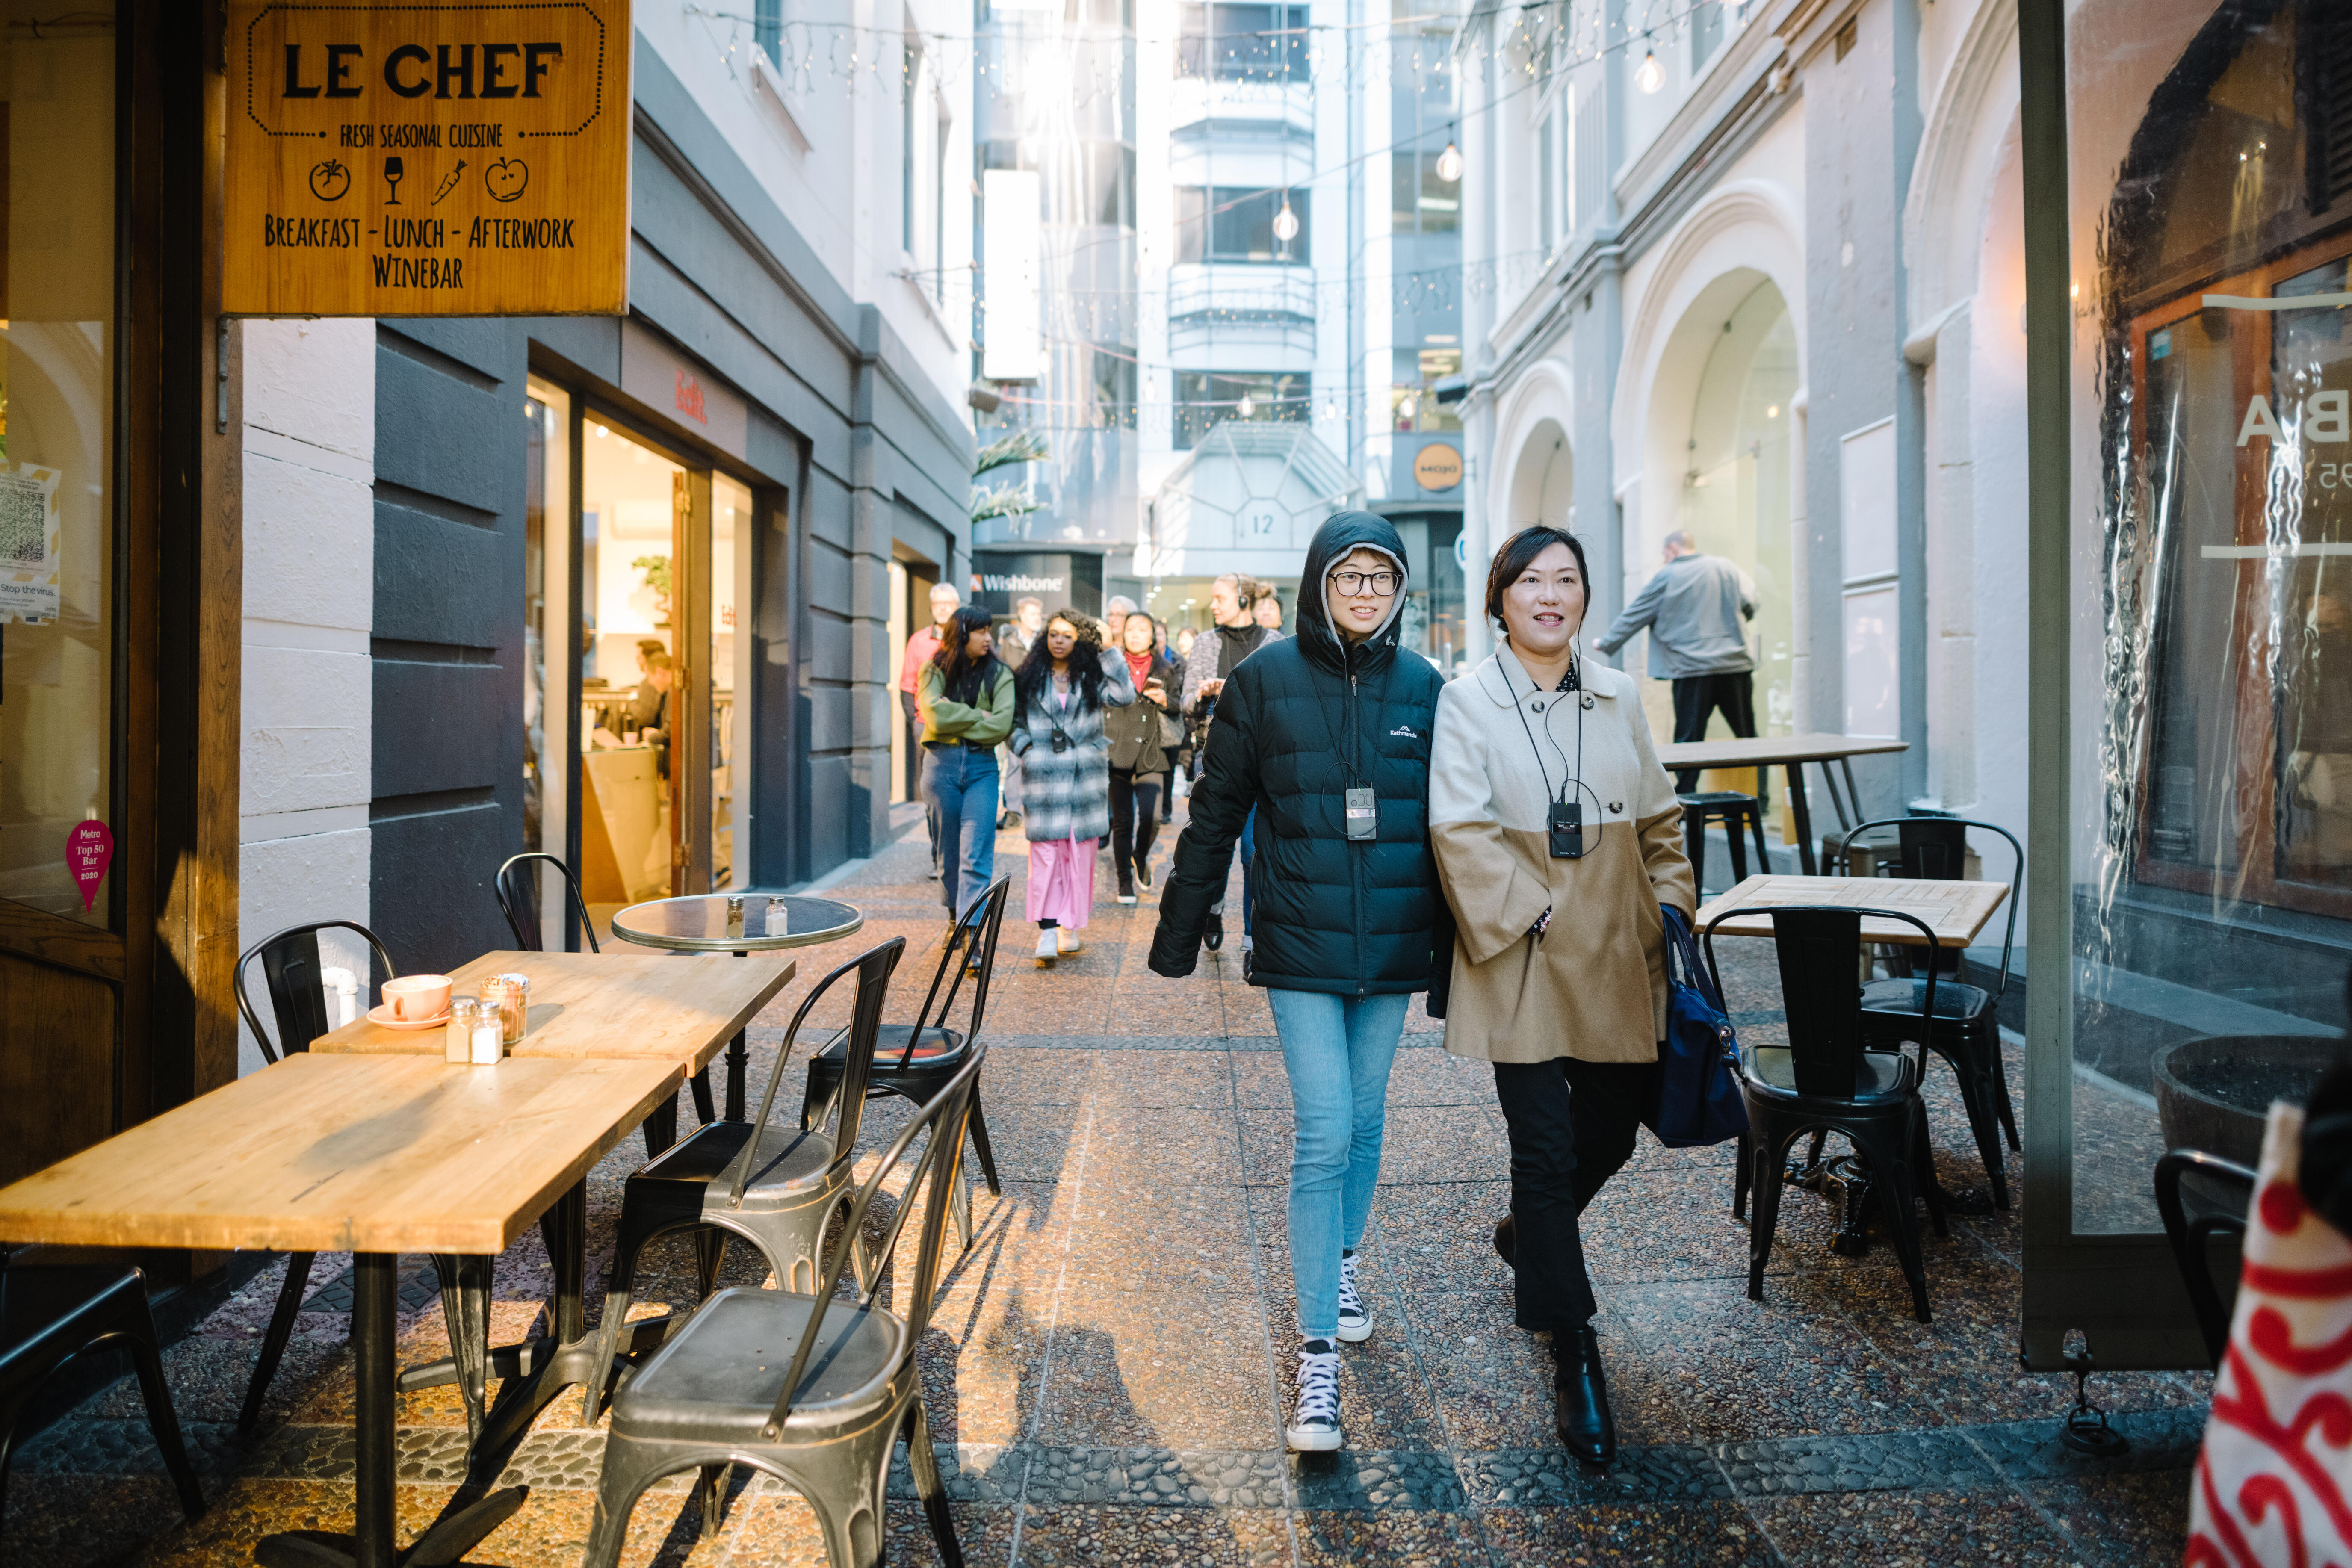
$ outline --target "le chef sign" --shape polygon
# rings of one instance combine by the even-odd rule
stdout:
[[[623,313],[626,308],[632,37],[628,0],[534,0],[530,3],[232,3],[228,5],[223,310],[247,315],[457,316]]]

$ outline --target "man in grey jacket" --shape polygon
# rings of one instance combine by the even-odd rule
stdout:
[[[1601,653],[1613,655],[1636,631],[1650,631],[1649,676],[1672,681],[1675,742],[1703,741],[1711,712],[1720,710],[1735,737],[1753,737],[1752,660],[1742,624],[1755,616],[1754,586],[1747,574],[1728,560],[1699,553],[1688,531],[1677,530],[1665,536],[1663,565],[1595,644]],[[1699,770],[1686,769],[1676,772],[1675,787],[1680,794],[1696,788]]]

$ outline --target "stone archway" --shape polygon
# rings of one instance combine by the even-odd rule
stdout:
[[[1539,522],[1559,527],[1573,527],[1573,454],[1565,431],[1556,419],[1545,416],[1532,427],[1519,444],[1513,462],[1503,531],[1496,535],[1496,542],[1517,529]]]

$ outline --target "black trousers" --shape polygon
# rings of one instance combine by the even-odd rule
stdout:
[[[1149,773],[1139,779],[1132,770],[1113,767],[1109,771],[1110,846],[1116,871],[1123,886],[1131,877],[1133,866],[1146,862],[1157,834],[1160,798],[1165,774]]]
[[[1752,671],[1738,671],[1675,678],[1672,682],[1675,742],[1704,741],[1711,712],[1720,710],[1736,738],[1754,738],[1756,731],[1753,709]],[[1695,790],[1700,769],[1677,770],[1675,787],[1679,794]]]
[[[1533,1064],[1493,1063],[1499,1105],[1507,1121],[1511,1149],[1512,1210],[1516,1237],[1516,1321],[1524,1331],[1558,1332],[1580,1329],[1597,1310],[1585,1260],[1578,1217],[1600,1188],[1632,1156],[1641,1116],[1659,1069],[1655,1063],[1596,1063],[1566,1058]]]

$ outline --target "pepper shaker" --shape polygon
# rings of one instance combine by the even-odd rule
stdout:
[[[471,1061],[471,1037],[477,1007],[476,998],[469,996],[455,996],[450,1001],[447,1020],[445,1026],[445,1062],[453,1065],[466,1065]]]

